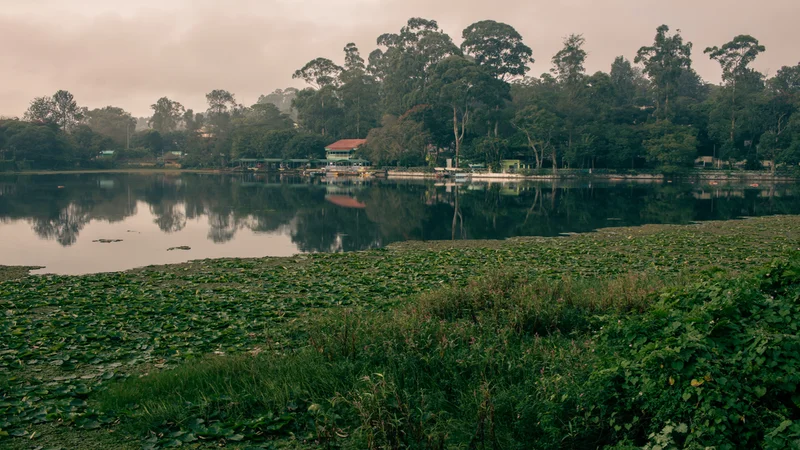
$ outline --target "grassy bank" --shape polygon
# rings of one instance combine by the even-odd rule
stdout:
[[[36,276],[0,282],[0,331],[5,338],[0,351],[0,430],[13,436],[2,443],[16,448],[55,444],[79,437],[83,448],[108,448],[108,438],[122,446],[164,446],[182,444],[308,445],[443,448],[461,444],[501,448],[530,443],[534,436],[550,449],[567,429],[589,429],[574,417],[576,404],[547,403],[552,398],[578,399],[588,376],[611,369],[598,353],[599,317],[640,318],[652,313],[659,291],[711,278],[716,267],[732,277],[762,267],[798,248],[800,217],[768,217],[741,221],[615,229],[567,237],[455,243],[411,243],[369,252],[244,260],[212,260],[119,273],[76,277]],[[589,442],[642,441],[656,422],[627,422],[619,426],[639,434],[610,434],[607,428],[569,440],[576,449]],[[497,426],[534,427],[529,438]],[[544,417],[535,415],[541,406],[557,408]],[[585,420],[609,422],[609,415],[590,415]],[[593,391],[595,403],[608,395]],[[516,402],[528,402],[531,411],[523,410]]]

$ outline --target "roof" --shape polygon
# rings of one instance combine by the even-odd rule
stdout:
[[[366,164],[370,162],[368,160],[360,159],[342,159],[338,160],[334,159],[332,160],[324,160],[321,162],[326,162],[330,166],[345,166],[343,167],[351,166],[354,164]]]
[[[353,150],[367,143],[367,139],[342,139],[324,148],[327,150]]]
[[[326,196],[326,200],[338,206],[346,208],[355,208],[362,209],[366,207],[366,204],[360,202],[356,199],[352,197],[346,196],[336,195]]]

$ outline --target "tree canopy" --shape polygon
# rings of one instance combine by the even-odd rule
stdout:
[[[322,149],[311,146],[340,139],[369,138],[361,153],[376,163],[391,165],[443,165],[448,157],[460,165],[474,162],[498,167],[500,158],[520,159],[534,169],[589,168],[674,170],[691,167],[698,156],[714,157],[715,167],[741,165],[772,168],[796,166],[800,160],[800,63],[782,67],[770,77],[752,68],[766,48],[755,37],[743,34],[705,49],[706,56],[719,63],[722,82],[719,86],[702,80],[692,67],[692,43],[665,24],[657,28],[652,42],[641,46],[635,54],[617,56],[606,71],[586,73],[587,41],[577,32],[563,38],[563,47],[549,58],[550,66],[538,76],[532,76],[535,43],[526,42],[512,25],[492,20],[477,21],[463,29],[459,47],[434,19],[411,18],[397,31],[380,34],[368,54],[353,42],[344,43],[342,55],[317,55],[292,74],[307,87],[268,90],[249,108],[237,102],[235,93],[218,88],[206,94],[207,108],[198,113],[165,96],[155,101],[150,118],[136,120],[120,107],[83,108],[68,90],[33,99],[23,122],[7,124],[0,151],[4,158],[24,158],[57,154],[51,165],[80,164],[102,148],[125,150],[130,155],[157,157],[167,150],[188,154],[187,165],[219,165],[235,157],[321,155]],[[40,145],[46,137],[54,141]]]

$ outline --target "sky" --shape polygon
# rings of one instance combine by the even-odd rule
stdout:
[[[551,57],[561,48],[563,38],[571,33],[582,33],[586,39],[587,71],[608,70],[615,56],[623,55],[632,60],[638,48],[652,43],[656,27],[662,24],[681,30],[685,40],[693,42],[694,67],[705,80],[719,83],[720,67],[701,53],[705,47],[723,44],[739,34],[752,34],[768,49],[753,66],[771,76],[782,66],[800,63],[799,0],[546,0],[65,0],[0,0],[0,116],[21,116],[33,97],[51,95],[61,88],[72,92],[80,105],[95,108],[111,105],[122,107],[136,116],[150,116],[150,105],[164,95],[196,111],[206,110],[205,93],[218,88],[233,92],[240,103],[247,105],[278,88],[303,87],[301,81],[290,78],[293,72],[315,57],[326,57],[342,64],[342,48],[351,41],[357,44],[364,58],[375,48],[378,35],[399,30],[411,16],[436,20],[458,45],[463,28],[476,21],[490,19],[513,25],[533,50],[536,61],[530,73],[540,74],[549,70]]]

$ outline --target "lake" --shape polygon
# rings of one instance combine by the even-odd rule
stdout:
[[[641,184],[590,181],[547,183],[435,183],[431,181],[341,180],[307,182],[298,178],[251,174],[225,175],[177,173],[112,173],[104,174],[34,175],[0,176],[0,265],[43,266],[37,273],[80,274],[123,270],[155,264],[179,263],[199,258],[286,256],[300,253],[355,251],[385,246],[394,242],[466,239],[503,239],[518,236],[554,236],[611,227],[661,223],[685,224],[694,221],[734,219],[747,216],[800,213],[800,188],[795,184],[748,186],[713,186],[708,183]]]

